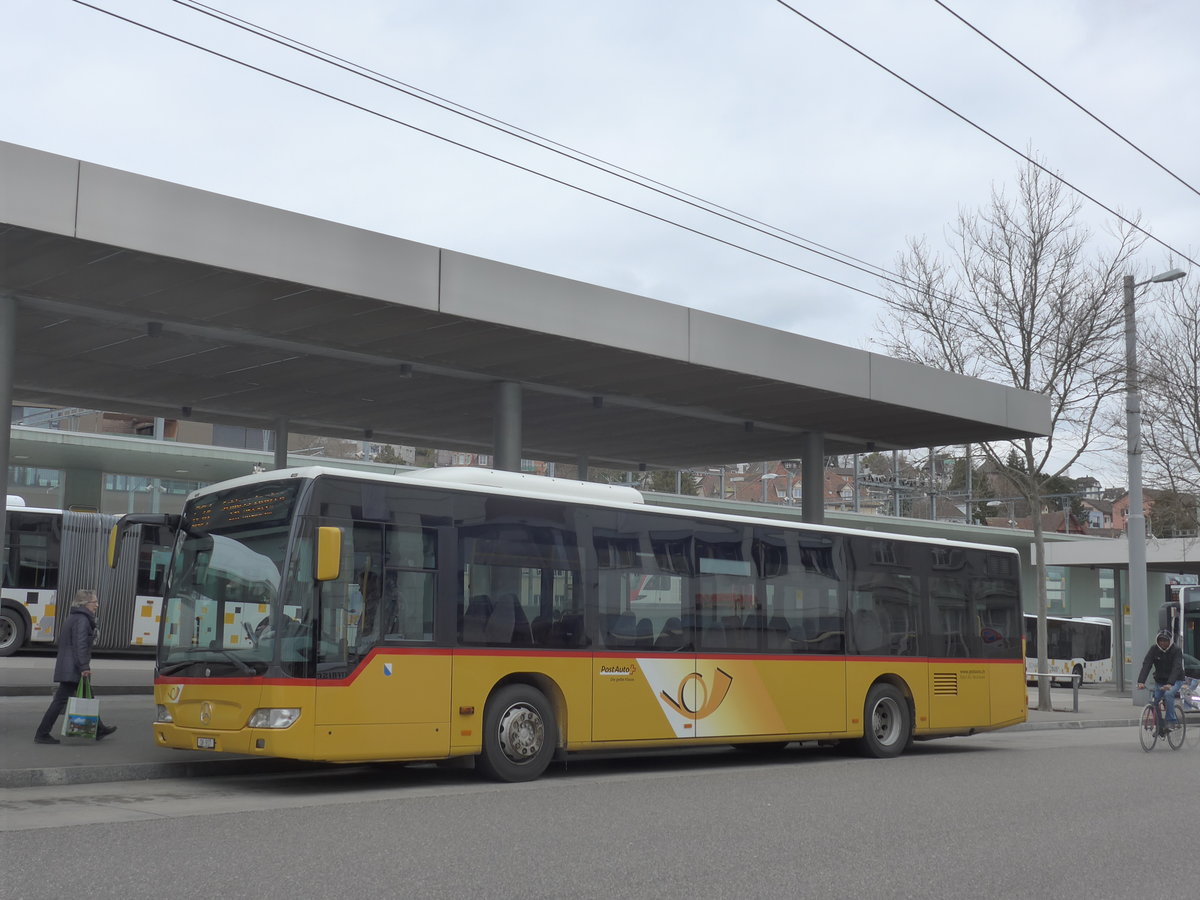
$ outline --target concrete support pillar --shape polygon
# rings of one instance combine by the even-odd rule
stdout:
[[[822,433],[810,432],[804,436],[802,447],[802,521],[820,525],[824,520],[824,437]]]
[[[63,508],[74,508],[102,510],[103,484],[104,473],[96,469],[84,469],[73,468],[62,470],[64,479],[63,496]]]
[[[583,454],[577,458],[577,466],[578,472],[577,479],[580,481],[588,481],[589,458]]]
[[[522,395],[520,383],[512,382],[501,382],[497,384],[493,418],[494,452],[496,469],[504,471],[519,471],[522,447]]]
[[[281,417],[275,420],[275,428],[274,469],[287,469],[288,461],[288,424],[286,418]]]
[[[17,306],[15,298],[5,295],[0,295],[0,408],[3,412],[3,422],[0,431],[0,471],[4,476],[5,483],[4,500],[0,502],[6,504],[10,459],[12,394],[15,362],[15,336],[17,320]],[[0,506],[0,548],[5,547],[5,535],[6,523],[5,506]]]

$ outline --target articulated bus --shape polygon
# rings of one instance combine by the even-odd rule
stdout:
[[[158,525],[148,525],[138,529],[115,570],[104,563],[110,530],[119,517],[96,513],[25,507],[19,497],[8,497],[2,579],[0,583],[0,657],[11,655],[25,646],[51,645],[64,621],[71,599],[79,588],[97,589],[102,600],[96,648],[112,650],[150,650],[158,639],[160,599],[173,536]]]
[[[1071,618],[1047,616],[1047,667],[1045,671],[1052,676],[1052,680],[1078,680],[1080,684],[1107,683],[1113,680],[1112,639],[1112,623],[1110,619],[1099,617],[1085,617]],[[1025,614],[1026,652],[1026,680],[1035,683],[1038,672],[1037,615]]]
[[[1200,585],[1173,585],[1166,586],[1166,599],[1159,611],[1159,628],[1172,631],[1184,654],[1185,672],[1190,677],[1200,677]]]
[[[1018,556],[1005,549],[654,506],[632,488],[476,469],[438,469],[387,476],[308,468],[251,475],[196,491],[187,500],[179,533],[166,583],[156,669],[154,740],[158,746],[334,762],[429,761],[472,756],[480,773],[505,782],[536,779],[553,759],[574,751],[725,745],[752,748],[803,742],[853,741],[865,755],[891,758],[917,740],[994,730],[1026,720]],[[245,614],[248,602],[268,611],[257,623]]]

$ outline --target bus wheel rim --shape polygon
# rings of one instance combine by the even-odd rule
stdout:
[[[518,703],[508,708],[501,717],[498,730],[500,747],[506,758],[516,764],[526,763],[536,757],[543,747],[545,738],[545,730],[543,718],[534,707],[524,703]]]
[[[876,740],[885,745],[890,745],[896,741],[899,731],[901,718],[899,706],[893,698],[884,698],[877,703],[873,709],[871,727]]]

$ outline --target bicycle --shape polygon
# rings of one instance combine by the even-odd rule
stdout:
[[[1175,700],[1176,721],[1173,728],[1168,726],[1165,717],[1166,709],[1164,704],[1165,696],[1158,701],[1151,700],[1143,709],[1139,722],[1139,739],[1143,750],[1148,752],[1154,748],[1160,737],[1165,737],[1170,748],[1175,751],[1182,747],[1186,738],[1187,724],[1183,708],[1179,701]]]
[[[1200,715],[1200,686],[1194,688],[1186,684],[1180,691],[1180,702],[1183,706],[1185,722],[1190,717],[1191,726],[1187,731],[1186,739],[1188,747],[1200,747],[1200,723],[1196,722]]]

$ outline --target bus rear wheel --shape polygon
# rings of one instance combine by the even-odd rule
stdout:
[[[20,613],[14,609],[7,607],[0,607],[0,657],[10,656],[22,647],[25,641],[25,623]]]
[[[868,693],[864,708],[864,735],[858,745],[861,755],[875,758],[889,758],[897,756],[912,743],[912,723],[908,703],[899,689],[890,684],[881,683],[873,686]]]
[[[507,782],[524,782],[536,779],[545,771],[555,751],[557,730],[553,708],[545,696],[535,688],[521,683],[502,687],[490,698],[485,709],[482,753],[477,758],[477,767],[487,778]]]

